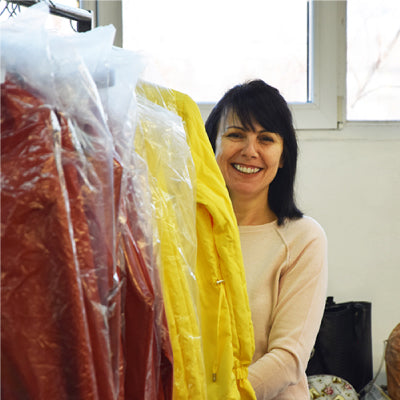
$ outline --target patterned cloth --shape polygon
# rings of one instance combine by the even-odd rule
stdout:
[[[343,379],[332,375],[314,375],[308,377],[308,381],[311,400],[316,399],[343,400],[358,400],[358,394],[350,383]]]

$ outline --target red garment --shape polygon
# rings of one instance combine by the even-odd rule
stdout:
[[[130,190],[122,190],[123,168],[116,155],[112,153],[93,123],[70,119],[53,109],[32,93],[9,80],[2,85],[1,107],[2,231],[1,327],[2,331],[1,392],[4,399],[64,399],[91,400],[172,399],[172,352],[156,267],[147,263],[153,258],[136,244],[147,239],[136,223],[138,217]],[[119,225],[120,231],[116,231],[115,221],[120,214],[125,215],[126,223]],[[121,253],[120,266],[115,263],[117,251]]]
[[[97,148],[88,145],[89,150],[74,148],[73,130],[78,127],[59,114],[62,131],[62,163],[69,202],[73,232],[80,272],[79,278],[82,286],[89,332],[92,349],[94,367],[99,394],[101,399],[117,399],[120,383],[119,371],[120,363],[120,300],[121,288],[117,281],[113,283],[114,267],[114,223],[115,219],[113,197],[113,182],[118,190],[118,180],[114,181],[111,160],[107,155],[108,151],[101,147],[102,143],[101,137],[90,125],[86,124],[84,134],[90,134],[91,141],[96,137]],[[118,178],[117,171],[114,178]]]
[[[117,262],[116,271],[120,284],[118,290],[114,291],[115,302],[114,306],[109,314],[109,318],[108,322],[110,327],[110,340],[112,356],[112,368],[114,372],[114,384],[116,388],[119,388],[119,393],[118,400],[124,400],[125,398],[124,384],[125,376],[125,360],[123,350],[123,341],[122,332],[124,328],[123,308],[123,301],[125,286],[126,286],[125,282],[122,278],[122,273],[119,263]],[[115,221],[118,221],[119,210],[122,194],[121,190],[123,169],[121,164],[118,160],[114,158],[114,165],[113,169],[114,173],[114,203]],[[115,256],[117,261],[119,241],[118,240],[118,230],[116,230],[116,241],[115,239],[116,252]]]
[[[147,239],[136,223],[138,217],[129,190],[121,191],[123,169],[116,156],[112,154],[93,123],[70,119],[55,111],[32,93],[9,80],[2,85],[1,107],[2,231],[1,327],[2,331],[1,392],[4,399],[81,399],[85,400],[132,399],[172,399],[172,349],[155,265],[148,265],[153,255],[144,253],[136,242]],[[117,233],[115,223],[120,212],[125,213],[126,222]],[[120,269],[116,264],[116,250],[122,253]],[[87,135],[81,142],[78,135]]]
[[[60,162],[60,132],[54,112],[37,97],[8,80],[1,87],[1,168],[2,172],[1,211],[1,262],[2,266],[1,295],[1,340],[2,352],[1,363],[2,399],[97,399],[98,395],[84,297],[81,285],[78,257],[74,243],[68,198],[63,183],[64,178]]]
[[[158,279],[158,272],[151,242],[152,238],[147,237],[141,228],[140,218],[145,218],[138,207],[136,198],[138,189],[128,167],[125,171],[125,184],[121,198],[120,208],[121,222],[118,232],[119,236],[119,247],[123,278],[126,282],[124,300],[124,320],[125,324],[124,337],[125,373],[125,394],[127,400],[167,400],[172,399],[173,379],[173,361],[172,350],[162,296],[160,283]],[[140,247],[138,243],[146,244]]]

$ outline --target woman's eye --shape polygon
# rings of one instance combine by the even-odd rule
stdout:
[[[229,132],[231,133],[227,133],[225,136],[228,138],[241,138],[242,136],[242,134],[241,133],[233,132]]]
[[[262,136],[258,139],[262,142],[271,142],[274,140],[271,137],[267,136]]]

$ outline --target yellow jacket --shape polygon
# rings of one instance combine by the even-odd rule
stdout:
[[[206,396],[204,365],[198,319],[195,304],[197,295],[194,271],[197,243],[195,227],[196,216],[195,199],[195,172],[192,158],[181,119],[175,114],[145,99],[138,96],[137,113],[137,127],[135,133],[135,150],[147,163],[152,201],[154,207],[156,228],[153,233],[157,235],[153,242],[158,243],[157,252],[160,256],[157,262],[159,270],[173,356],[173,399],[203,400]]]
[[[198,290],[198,311],[205,369],[205,378],[207,397],[202,398],[227,400],[232,399],[255,399],[255,394],[247,378],[248,370],[254,351],[254,340],[250,309],[248,301],[238,228],[226,187],[207,136],[199,110],[195,102],[185,94],[141,81],[137,87],[137,93],[144,96],[153,102],[174,112],[182,118],[195,167],[196,179],[196,210],[197,256],[195,273]]]

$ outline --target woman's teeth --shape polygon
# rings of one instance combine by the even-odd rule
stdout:
[[[247,167],[237,164],[233,164],[233,167],[237,170],[243,173],[249,174],[253,174],[256,173],[262,169],[260,168]]]

